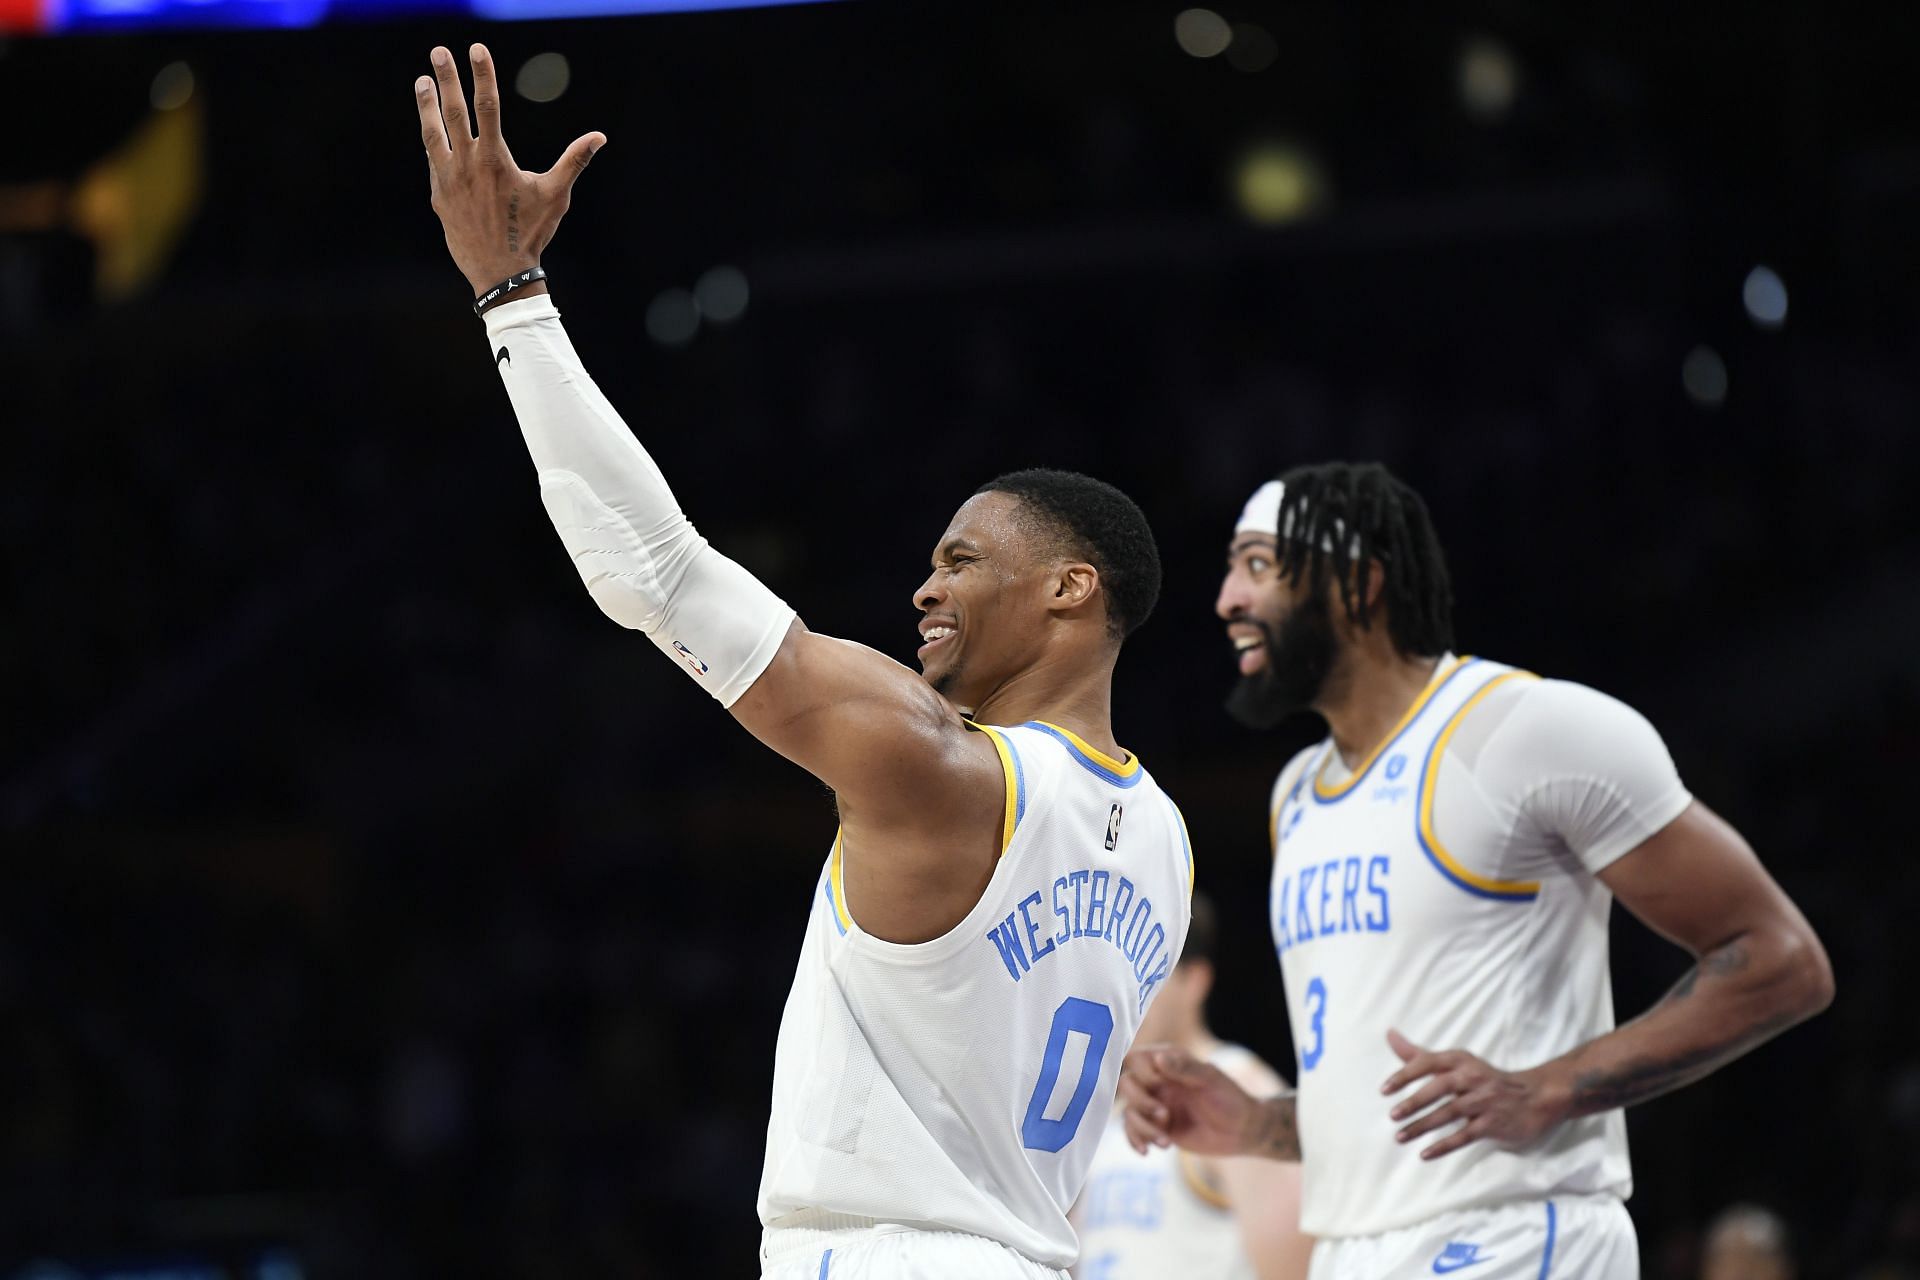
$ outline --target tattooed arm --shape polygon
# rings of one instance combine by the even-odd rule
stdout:
[[[1667,828],[1600,874],[1621,905],[1657,932],[1693,952],[1697,963],[1666,996],[1642,1017],[1562,1058],[1558,1075],[1567,1088],[1568,1116],[1584,1115],[1641,1102],[1697,1080],[1791,1026],[1823,1010],[1833,999],[1834,981],[1825,951],[1801,912],[1771,878],[1737,831],[1698,802]]]
[[[1427,1085],[1393,1109],[1396,1122],[1433,1108],[1398,1132],[1402,1143],[1463,1119],[1467,1123],[1421,1152],[1432,1160],[1482,1137],[1507,1147],[1524,1147],[1569,1119],[1640,1103],[1698,1080],[1830,1004],[1835,984],[1825,952],[1806,919],[1764,869],[1739,833],[1696,800],[1671,823],[1599,873],[1621,904],[1658,933],[1693,953],[1696,964],[1665,997],[1641,1017],[1556,1059],[1526,1071],[1502,1072],[1465,1052],[1428,1053],[1395,1034],[1389,1036],[1404,1065],[1382,1090],[1390,1095],[1425,1077]]]

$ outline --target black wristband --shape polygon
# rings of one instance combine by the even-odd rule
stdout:
[[[476,316],[482,315],[488,308],[511,297],[512,291],[545,279],[548,275],[542,267],[536,266],[507,278],[474,299],[473,309]]]

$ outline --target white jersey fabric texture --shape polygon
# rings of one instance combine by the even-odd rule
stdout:
[[[1603,1194],[1511,1203],[1463,1211],[1427,1222],[1371,1236],[1324,1240],[1316,1246],[1307,1280],[1423,1280],[1459,1272],[1463,1280],[1640,1280],[1637,1238],[1624,1204],[1615,1196]]]
[[[845,900],[838,840],[823,869],[777,1043],[772,1105],[759,1203],[764,1260],[787,1253],[828,1215],[842,1228],[854,1220],[984,1237],[1048,1268],[1066,1268],[1077,1254],[1066,1212],[1080,1190],[1113,1105],[1121,1059],[1186,941],[1194,863],[1182,815],[1135,758],[1115,761],[1055,725],[1032,722],[1016,727],[978,727],[995,739],[1006,780],[1005,848],[987,888],[969,916],[942,938],[916,946],[891,943],[863,932]]]
[[[1426,1049],[1467,1049],[1502,1069],[1525,1069],[1556,1057],[1614,1028],[1607,929],[1612,897],[1596,875],[1677,817],[1691,801],[1659,736],[1643,717],[1619,701],[1580,685],[1540,678],[1494,662],[1448,655],[1396,730],[1357,769],[1346,770],[1330,739],[1297,755],[1278,777],[1271,810],[1275,851],[1270,910],[1297,1054],[1302,1178],[1302,1230],[1321,1239],[1378,1234],[1470,1208],[1599,1192],[1623,1199],[1632,1191],[1624,1119],[1619,1111],[1573,1120],[1530,1149],[1512,1153],[1478,1142],[1431,1163],[1418,1152],[1440,1135],[1401,1145],[1379,1086],[1400,1064],[1385,1039],[1391,1027]]]
[[[1116,1110],[1099,1145],[1075,1216],[1079,1227],[1081,1255],[1075,1271],[1077,1280],[1254,1280],[1255,1272],[1246,1254],[1232,1207],[1219,1192],[1196,1178],[1194,1157],[1174,1147],[1152,1147],[1145,1156],[1136,1153],[1126,1139],[1123,1119]],[[1223,1042],[1208,1055],[1208,1061],[1228,1072],[1256,1056],[1242,1046]]]

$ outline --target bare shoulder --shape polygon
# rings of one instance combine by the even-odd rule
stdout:
[[[796,620],[771,665],[731,709],[738,720],[764,743],[825,782],[840,798],[843,809],[857,809],[886,824],[891,814],[925,814],[930,823],[950,819],[945,801],[970,797],[1000,768],[992,743],[971,730],[959,712],[917,673],[866,645],[810,631]]]

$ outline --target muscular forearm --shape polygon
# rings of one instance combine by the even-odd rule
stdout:
[[[1567,1119],[1641,1103],[1700,1079],[1795,1024],[1820,1011],[1832,998],[1832,978],[1824,952],[1809,931],[1785,926],[1745,932],[1702,954],[1696,966],[1647,1014],[1532,1072]]]
[[[1301,1159],[1297,1125],[1296,1095],[1289,1093],[1261,1100],[1249,1118],[1239,1154],[1284,1161],[1297,1161]]]

